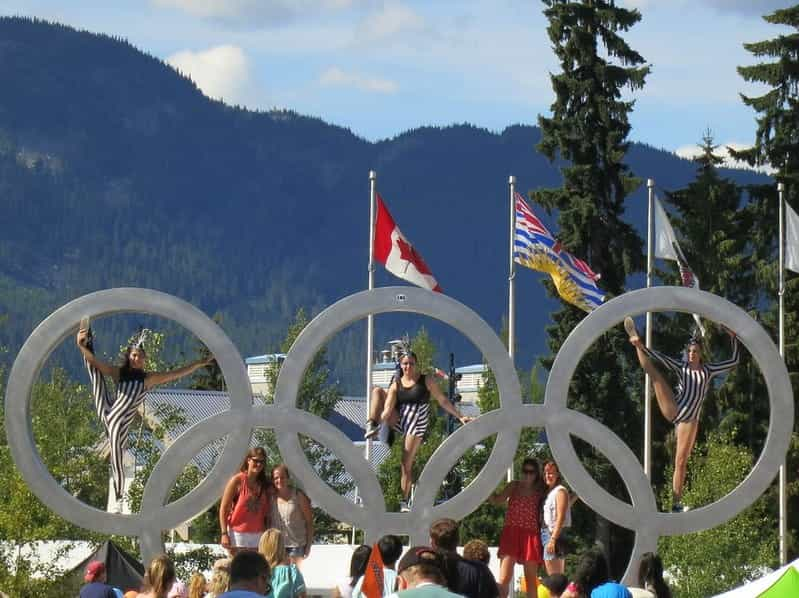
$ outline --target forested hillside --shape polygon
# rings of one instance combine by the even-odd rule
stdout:
[[[0,331],[0,343],[11,350],[3,359],[10,359],[38,321],[59,305],[89,291],[124,285],[150,287],[178,295],[211,314],[221,313],[223,325],[244,355],[274,350],[287,323],[301,305],[313,313],[337,299],[366,287],[369,169],[378,171],[378,187],[402,230],[423,255],[446,292],[473,308],[498,329],[507,304],[507,176],[516,174],[520,191],[561,184],[558,170],[533,149],[540,138],[538,127],[514,125],[497,134],[465,124],[442,128],[419,128],[373,144],[343,128],[287,111],[252,112],[207,99],[188,78],[122,40],[28,19],[4,18],[0,20],[0,244],[0,312],[9,314]],[[517,277],[519,365],[526,368],[544,349],[543,330],[553,306],[539,285],[540,274],[524,271]],[[627,160],[636,176],[655,178],[660,188],[675,189],[694,179],[695,165],[664,151],[634,143]],[[362,364],[362,335],[354,330],[339,340],[330,357],[342,382],[351,383],[353,366]],[[472,361],[480,357],[455,335],[434,327],[432,333],[439,346]],[[626,218],[642,230],[645,189],[638,189]],[[377,329],[377,345],[403,331],[402,320],[392,320],[390,326]],[[739,183],[765,179],[750,172],[723,172]],[[377,279],[379,285],[398,283],[379,268]]]

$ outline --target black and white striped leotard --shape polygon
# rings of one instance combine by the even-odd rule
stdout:
[[[129,430],[137,410],[144,400],[147,393],[144,382],[145,376],[144,371],[121,368],[114,395],[110,395],[104,375],[84,358],[91,382],[92,392],[98,417],[104,426],[110,446],[110,459],[115,496],[117,500],[121,499],[124,487],[124,479],[123,456],[127,443]]]
[[[396,379],[397,389],[397,408],[399,412],[399,419],[394,429],[400,434],[420,437],[424,437],[428,427],[429,417],[429,403],[430,393],[426,385],[425,376],[421,375],[415,384],[410,387],[404,387],[400,379]]]
[[[687,362],[674,359],[657,351],[645,347],[641,347],[647,355],[661,363],[678,376],[678,381],[674,391],[674,398],[677,404],[678,411],[672,423],[677,424],[683,422],[693,421],[699,418],[702,405],[706,397],[713,378],[729,371],[739,363],[740,355],[740,347],[737,338],[732,337],[732,356],[727,360],[718,363],[704,364],[698,369],[691,369]]]

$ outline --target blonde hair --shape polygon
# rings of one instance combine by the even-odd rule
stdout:
[[[176,578],[174,566],[171,560],[165,554],[161,554],[153,559],[148,566],[145,573],[145,584],[148,590],[151,591],[156,598],[165,598],[172,585]]]
[[[210,583],[209,596],[216,597],[228,590],[229,580],[229,570],[225,568],[215,568]]]
[[[188,593],[188,598],[204,598],[206,591],[206,580],[204,575],[199,572],[195,572],[191,578]]]
[[[258,546],[258,552],[263,555],[270,565],[270,569],[273,569],[284,562],[286,557],[284,539],[279,529],[272,528],[266,530],[261,536]]]

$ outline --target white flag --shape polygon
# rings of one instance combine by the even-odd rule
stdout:
[[[692,288],[699,289],[699,281],[687,262],[675,235],[664,208],[657,197],[654,198],[655,210],[654,226],[655,230],[655,257],[677,261],[681,280],[683,286]],[[693,318],[702,337],[706,336],[706,331],[698,314],[693,314]]]
[[[654,197],[654,204],[655,208],[654,215],[654,232],[655,236],[654,243],[654,257],[678,261],[678,257],[673,245],[678,244],[675,234],[669,221],[665,210],[657,197]]]
[[[785,267],[795,272],[799,273],[799,217],[793,209],[785,202],[786,231],[785,248]]]

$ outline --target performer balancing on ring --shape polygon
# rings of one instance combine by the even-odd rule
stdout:
[[[672,486],[673,490],[673,501],[672,512],[683,512],[682,497],[688,459],[695,445],[699,424],[699,415],[713,378],[728,372],[738,364],[740,356],[739,342],[734,332],[727,330],[732,342],[732,356],[727,360],[717,363],[704,364],[701,356],[702,346],[701,339],[692,337],[686,348],[687,361],[681,361],[645,347],[639,336],[632,318],[628,317],[623,322],[631,344],[635,347],[638,359],[645,372],[650,376],[658,404],[663,416],[676,426],[676,445],[674,470]],[[676,387],[673,391],[664,375],[653,362],[654,360],[675,374],[679,378]]]
[[[404,436],[401,463],[401,489],[403,498],[400,503],[400,512],[410,511],[409,499],[413,482],[412,469],[414,460],[428,427],[430,399],[431,395],[444,410],[463,424],[468,423],[473,418],[462,416],[444,394],[434,379],[418,372],[416,355],[409,350],[400,358],[401,377],[394,379],[387,393],[380,420],[388,425],[392,425],[397,433]]]
[[[211,357],[168,372],[148,372],[144,371],[146,355],[143,346],[146,331],[142,331],[137,340],[126,349],[123,362],[120,366],[109,365],[96,358],[93,345],[93,336],[89,327],[89,318],[82,318],[76,340],[89,374],[92,392],[98,417],[104,426],[110,446],[110,457],[115,497],[118,502],[122,498],[124,483],[123,457],[127,442],[130,426],[139,407],[143,402],[148,391],[154,387],[177,380],[213,362]],[[114,395],[110,393],[104,377],[112,378],[116,386]]]

